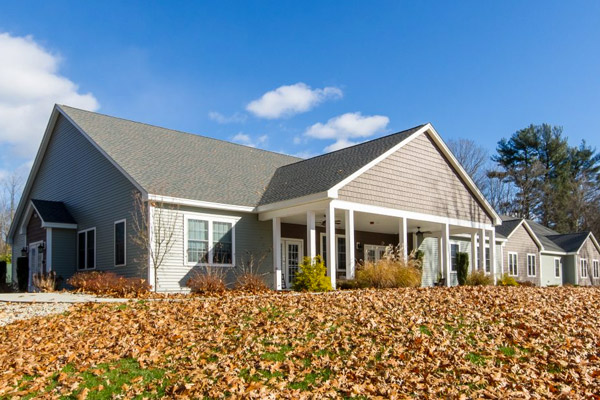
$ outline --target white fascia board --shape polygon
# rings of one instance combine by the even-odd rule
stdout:
[[[233,205],[229,204],[209,202],[197,200],[181,198],[151,194],[147,195],[148,200],[170,204],[174,204],[179,205],[197,207],[202,208],[224,210],[230,211],[245,212],[254,212],[256,207],[249,206]]]
[[[286,200],[268,204],[262,205],[256,207],[256,212],[261,213],[286,208],[288,208],[312,202],[329,199],[328,192],[320,192],[304,196]]]
[[[41,226],[44,228],[50,228],[69,229],[77,229],[78,225],[77,224],[59,223],[47,223],[43,222]]]
[[[147,198],[147,191],[126,171],[111,157],[74,121],[59,107],[61,106],[55,106],[55,109],[77,129],[103,156],[125,176],[130,180],[130,181],[142,194],[144,198]]]
[[[380,162],[388,157],[410,142],[421,134],[427,131],[432,125],[427,124],[385,152],[381,155],[365,165],[335,185],[327,191],[327,196],[331,198],[337,198],[339,189],[340,189],[376,165]]]
[[[585,244],[586,241],[591,238],[592,241],[598,251],[600,252],[600,246],[598,242],[591,231],[588,235],[576,252],[572,254],[579,254],[579,253]]]
[[[428,129],[431,134],[433,139],[459,174],[466,182],[468,187],[472,190],[475,195],[492,217],[493,221],[493,225],[501,225],[502,221],[500,217],[482,193],[469,175],[455,157],[435,129],[431,124],[427,124]]]
[[[258,218],[261,221],[265,221],[270,220],[277,217],[281,218],[282,217],[297,215],[306,213],[307,211],[326,210],[327,206],[331,200],[327,199],[325,200],[315,201],[302,204],[290,207],[277,209],[269,211],[259,213]]]
[[[524,218],[521,222],[521,226],[522,224],[531,236],[536,244],[538,245],[540,252],[545,250],[541,242],[531,228]],[[517,230],[515,228],[515,230],[513,232]]]
[[[357,212],[361,212],[381,215],[385,215],[393,217],[399,217],[442,224],[446,224],[463,227],[489,230],[494,229],[494,225],[490,224],[476,222],[432,215],[408,211],[399,210],[390,208],[363,204],[339,200],[332,200],[333,206],[337,209],[352,210]]]
[[[570,253],[554,251],[546,250],[542,250],[541,249],[540,254],[555,255],[562,255],[577,254],[575,253]]]

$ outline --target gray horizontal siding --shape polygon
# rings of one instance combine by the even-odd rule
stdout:
[[[61,229],[53,228],[51,233],[52,237],[52,268],[56,273],[60,281],[61,287],[65,285],[68,278],[76,271],[77,249],[77,240],[76,231],[71,229]]]
[[[132,183],[93,146],[80,132],[63,117],[59,116],[55,128],[29,195],[28,202],[31,198],[64,202],[67,208],[77,222],[79,230],[96,227],[96,264],[98,270],[112,270],[126,276],[146,276],[145,266],[138,263],[141,254],[128,236],[127,249],[127,265],[123,267],[114,267],[114,221],[126,218],[128,222],[127,233],[131,232],[131,213],[133,209],[132,193],[135,189]],[[74,266],[72,258],[60,256],[52,267],[65,272],[72,271]],[[14,239],[16,244],[23,242],[17,231]],[[62,240],[73,240],[73,236],[61,235]],[[53,244],[59,247],[58,238]]]
[[[267,283],[272,286],[273,280],[272,247],[272,221],[259,221],[256,214],[222,211],[191,207],[182,207],[178,209],[163,209],[163,219],[175,218],[174,244],[162,265],[158,269],[158,291],[186,291],[186,282],[196,269],[185,264],[185,251],[187,247],[184,241],[184,214],[209,214],[217,216],[240,217],[239,221],[235,225],[235,261],[236,267],[222,267],[227,274],[228,283],[232,284],[235,278],[234,274],[242,263],[252,254],[256,260],[263,258],[260,267],[260,272]]]

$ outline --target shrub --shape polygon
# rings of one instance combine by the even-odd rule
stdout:
[[[509,275],[505,273],[497,283],[500,286],[519,286],[519,284],[514,277],[510,276]]]
[[[402,258],[384,257],[376,263],[367,262],[362,265],[358,266],[356,273],[356,279],[358,287],[387,288],[410,287],[419,287],[421,284],[421,271],[420,269],[421,261],[411,256],[407,261]]]
[[[190,288],[193,293],[202,294],[221,294],[226,291],[226,287],[224,278],[225,272],[222,267],[206,266],[197,271],[196,271],[192,277],[187,281],[186,286]]]
[[[468,276],[469,270],[468,272],[469,266],[469,257],[468,253],[462,252],[457,252],[456,256],[457,268],[457,278],[459,285],[465,285]]]
[[[466,279],[465,284],[469,286],[486,286],[493,285],[493,279],[490,275],[486,275],[483,271],[476,271],[469,274]]]
[[[32,277],[33,285],[37,288],[43,292],[54,292],[56,289],[57,281],[57,277],[55,271],[51,271],[47,273],[35,273]]]
[[[300,266],[292,285],[293,289],[298,291],[323,292],[332,290],[331,281],[326,275],[326,269],[321,256],[317,256],[312,260],[308,257],[304,257],[302,264]]]
[[[236,276],[235,289],[242,291],[253,293],[262,293],[270,290],[264,279],[265,274],[260,274],[260,267],[266,255],[266,254],[257,260],[252,253],[248,252],[246,259],[241,261],[236,272]]]
[[[356,279],[352,279],[348,280],[349,279],[346,279],[338,281],[338,288],[342,290],[348,290],[359,289],[360,287]]]
[[[150,286],[144,279],[138,278],[126,278],[118,275],[112,272],[93,271],[87,272],[78,272],[68,279],[67,283],[72,286],[78,291],[95,294],[123,297],[135,297],[147,294],[150,290]]]

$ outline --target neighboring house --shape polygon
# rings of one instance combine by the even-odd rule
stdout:
[[[496,227],[497,237],[506,239],[502,247],[502,261],[501,268],[502,272],[514,277],[518,281],[528,281],[540,286],[571,284],[585,285],[600,284],[600,247],[592,232],[585,232],[566,234],[561,234],[534,221],[518,218],[503,216],[503,224]]]
[[[166,129],[63,106],[55,106],[9,233],[15,258],[27,255],[31,271],[54,271],[65,280],[77,271],[100,270],[114,271],[125,276],[141,276],[154,283],[154,269],[149,267],[146,255],[132,239],[134,217],[138,213],[132,197],[137,192],[150,207],[149,224],[156,233],[158,206],[162,215],[175,221],[175,242],[158,273],[158,291],[180,291],[198,266],[212,264],[232,272],[249,254],[263,260],[260,269],[275,289],[289,288],[303,256],[323,255],[334,288],[338,279],[353,278],[357,261],[379,259],[386,245],[400,243],[406,253],[418,247],[424,251],[423,285],[428,286],[441,282],[447,285],[456,284],[456,251],[469,251],[472,269],[484,259],[486,271],[496,277],[501,273],[503,237],[496,238],[496,228],[502,221],[455,158],[430,123],[306,160],[196,135]]]

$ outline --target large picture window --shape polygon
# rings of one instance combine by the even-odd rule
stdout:
[[[96,228],[91,228],[86,230],[78,232],[78,269],[82,270],[95,268],[96,252]]]
[[[508,253],[509,275],[512,276],[517,276],[518,274],[518,254],[516,253]]]
[[[218,217],[212,216],[201,217],[201,216],[190,215],[185,217],[186,252],[185,257],[188,265],[204,264],[230,266],[234,264],[235,251],[234,244],[235,219],[222,219]]]
[[[114,247],[115,261],[114,259],[115,266],[122,266],[126,265],[126,220],[115,221],[114,228]]]

